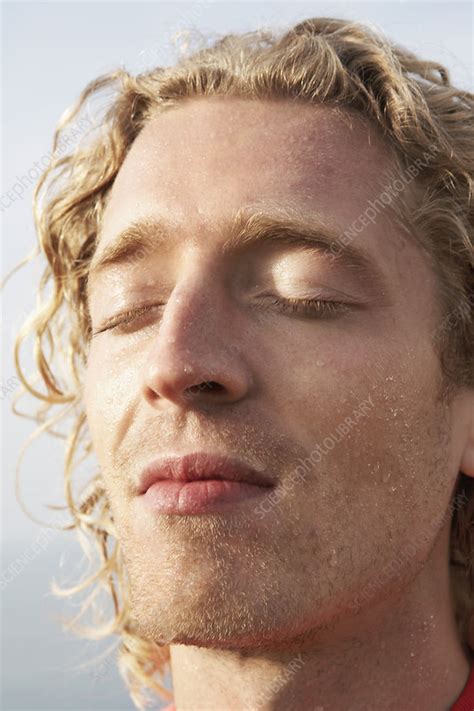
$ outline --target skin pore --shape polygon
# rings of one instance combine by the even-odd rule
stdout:
[[[459,471],[474,477],[474,394],[463,390],[450,403],[440,396],[441,372],[431,341],[440,317],[436,280],[425,255],[384,210],[350,242],[373,261],[375,276],[322,250],[275,240],[223,250],[234,215],[240,209],[271,211],[285,205],[314,216],[341,236],[383,189],[379,177],[391,158],[377,129],[354,117],[352,128],[329,107],[274,101],[221,97],[189,100],[151,120],[134,142],[117,176],[106,209],[94,264],[128,224],[140,219],[166,221],[168,232],[145,250],[90,273],[89,300],[93,331],[83,398],[94,447],[102,471],[129,577],[133,618],[142,636],[171,645],[173,685],[177,711],[240,709],[341,711],[447,709],[460,694],[469,674],[469,660],[457,635],[449,583],[449,507]],[[227,513],[199,515],[152,515],[135,493],[142,467],[159,455],[198,451],[229,454],[272,473],[280,497],[260,508],[247,500]],[[307,308],[295,312],[274,302],[274,298],[342,302],[345,308],[322,315]],[[106,331],[112,317],[144,305],[153,307]],[[293,478],[297,465],[313,456],[302,477]]]

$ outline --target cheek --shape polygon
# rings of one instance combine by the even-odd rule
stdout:
[[[404,501],[411,495],[419,499],[435,487],[448,491],[446,478],[450,475],[442,460],[447,438],[444,416],[436,399],[436,379],[438,364],[435,356],[421,345],[417,352],[414,348],[381,346],[375,341],[342,338],[336,349],[327,338],[318,345],[306,344],[299,348],[293,346],[279,357],[274,354],[268,389],[272,398],[272,409],[280,419],[280,426],[311,455],[320,471],[331,470],[331,485],[326,494],[334,499],[341,496],[364,500],[389,496],[390,502]],[[426,473],[434,469],[437,473],[428,478]],[[324,478],[318,485],[326,487]],[[310,346],[314,352],[309,358]]]
[[[338,420],[349,415],[351,410],[373,393],[383,407],[388,400],[402,400],[418,393],[433,400],[433,384],[439,365],[434,354],[422,339],[416,339],[416,334],[396,333],[385,324],[370,322],[365,316],[360,318],[341,319],[337,322],[317,323],[296,329],[293,324],[281,329],[277,337],[266,343],[258,369],[261,377],[265,379],[268,393],[287,414],[286,418],[312,422]],[[261,362],[272,365],[262,371]]]
[[[131,411],[138,392],[137,367],[122,359],[108,357],[104,347],[100,345],[91,347],[86,373],[84,392],[84,401],[89,429],[91,433],[95,451],[100,460],[113,450],[113,445],[125,419]]]
[[[354,406],[334,408],[333,415],[320,415],[320,405],[311,419],[300,414],[300,442],[303,437],[309,463],[302,485],[294,488],[287,500],[287,515],[297,515],[299,533],[294,543],[308,569],[317,572],[321,554],[335,577],[349,570],[374,568],[374,559],[380,569],[397,560],[401,550],[412,566],[426,558],[445,519],[452,484],[446,459],[448,431],[447,422],[433,400],[433,384],[420,375],[418,386],[411,393],[393,386],[382,391],[376,385],[366,397],[370,398],[366,408],[356,406],[362,401],[356,397]]]
[[[300,337],[286,338],[283,346],[280,340],[278,349],[269,349],[264,361],[273,365],[259,374],[266,380],[266,390],[271,401],[271,410],[280,414],[282,422],[294,437],[307,447],[318,441],[353,415],[361,407],[371,407],[365,402],[386,380],[390,363],[396,361],[393,354],[380,347],[380,342],[373,338],[344,333],[342,327],[325,328],[322,324],[309,339],[305,333]]]

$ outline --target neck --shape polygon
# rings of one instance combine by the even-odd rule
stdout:
[[[458,637],[449,582],[446,546],[441,542],[425,566],[406,591],[397,598],[386,598],[370,604],[350,619],[346,617],[305,643],[275,643],[274,648],[259,649],[256,642],[247,644],[246,648],[223,648],[172,645],[170,649],[174,692],[177,711],[186,711],[204,703],[208,711],[235,708],[256,711],[286,711],[290,708],[315,708],[319,711],[365,710],[376,707],[392,711],[410,711],[428,707],[432,711],[444,711],[456,701],[466,683],[472,662]]]

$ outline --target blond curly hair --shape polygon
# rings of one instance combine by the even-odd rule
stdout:
[[[161,111],[193,96],[234,96],[265,99],[278,97],[331,106],[342,112],[351,108],[381,128],[396,156],[401,169],[413,177],[401,203],[411,231],[425,245],[436,271],[444,317],[433,337],[446,385],[446,396],[460,388],[474,388],[473,351],[474,346],[473,209],[474,126],[473,95],[452,85],[447,68],[435,62],[422,60],[361,23],[329,18],[310,18],[281,33],[266,29],[218,38],[210,44],[203,42],[178,58],[174,66],[156,67],[134,76],[121,68],[90,81],[55,129],[51,159],[35,188],[33,213],[39,244],[34,253],[47,258],[39,287],[38,307],[19,334],[15,346],[15,365],[24,390],[41,402],[34,414],[40,432],[56,433],[55,424],[67,420],[65,479],[66,510],[83,549],[96,568],[84,581],[66,590],[52,584],[55,594],[67,596],[90,590],[78,616],[67,624],[80,633],[96,639],[117,634],[119,642],[118,665],[135,705],[142,710],[147,704],[146,692],[152,691],[170,699],[161,677],[169,667],[169,649],[138,636],[130,619],[128,583],[120,547],[100,471],[94,475],[79,495],[73,493],[73,472],[93,452],[81,399],[91,329],[86,294],[89,265],[96,248],[97,234],[111,188],[127,153],[143,126]],[[460,472],[452,500],[451,569],[457,620],[462,641],[474,648],[473,612],[474,608],[474,481]],[[105,114],[75,148],[60,157],[58,149],[62,137],[94,100],[99,99],[108,92]],[[94,629],[79,629],[75,621],[93,606],[98,590],[105,590],[113,604],[113,615],[95,622]],[[27,378],[19,361],[22,342],[33,334],[36,372]]]

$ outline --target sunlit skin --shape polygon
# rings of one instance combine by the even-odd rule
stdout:
[[[372,709],[445,711],[461,692],[469,672],[469,660],[457,635],[449,586],[449,507],[459,471],[474,477],[474,393],[462,390],[451,403],[440,396],[441,372],[431,341],[440,317],[436,279],[425,256],[385,210],[359,233],[351,244],[371,256],[382,277],[378,284],[323,252],[305,251],[294,245],[263,244],[222,254],[229,220],[240,207],[291,205],[312,212],[341,234],[380,193],[379,175],[391,165],[387,147],[377,129],[355,119],[351,129],[327,107],[222,97],[190,100],[152,120],[137,138],[118,173],[105,214],[95,259],[129,223],[143,217],[169,220],[172,232],[153,249],[91,275],[89,287],[93,331],[84,396],[93,443],[102,471],[130,579],[133,617],[141,635],[171,645],[173,684],[177,711],[230,709],[364,711]],[[263,511],[246,501],[224,514],[158,516],[144,509],[134,490],[142,467],[158,455],[205,451],[231,454],[271,472],[278,490],[290,481],[299,460],[307,457],[350,416],[350,429],[273,505]],[[271,303],[271,297],[344,301],[351,306],[337,314],[291,313]],[[127,324],[125,331],[102,329],[117,313],[153,302],[159,306]]]

